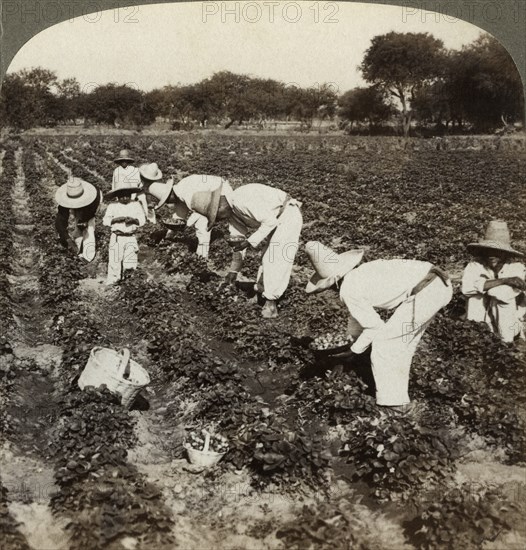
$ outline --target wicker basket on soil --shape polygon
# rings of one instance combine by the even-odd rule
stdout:
[[[218,435],[213,435],[204,429],[199,433],[190,433],[184,445],[187,452],[189,461],[195,465],[205,467],[210,467],[215,465],[221,460],[228,450],[228,444],[225,437]]]
[[[141,390],[150,383],[150,378],[147,372],[141,365],[130,359],[129,349],[124,349],[119,353],[112,349],[100,347],[94,347],[91,351],[88,361],[78,380],[78,385],[81,390],[89,386],[97,388],[105,384],[110,392],[120,395],[122,405],[129,408]]]
[[[347,334],[333,334],[329,333],[324,335],[320,335],[311,342],[310,347],[315,357],[321,359],[329,357],[336,354],[342,353],[349,350],[353,340]]]

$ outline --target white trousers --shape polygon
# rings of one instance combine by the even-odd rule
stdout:
[[[196,251],[197,255],[203,258],[208,258],[211,238],[211,231],[207,230],[208,222],[207,217],[194,213],[193,213],[187,221],[187,226],[194,226],[196,231],[196,236],[198,240],[198,245]]]
[[[76,224],[71,236],[79,250],[79,255],[87,261],[90,262],[94,259],[96,252],[95,229],[95,218],[93,218],[88,221],[85,229],[80,229]]]
[[[514,338],[519,334],[524,339],[524,327],[523,322],[526,312],[526,306],[517,304],[517,298],[521,292],[507,285],[502,285],[491,289],[487,291],[486,295],[478,294],[467,298],[466,319],[481,322],[486,322],[491,330],[497,332],[504,342],[513,342]]]
[[[298,249],[303,220],[300,208],[293,204],[288,204],[279,218],[279,224],[273,232],[264,252],[261,265],[257,277],[257,282],[263,283],[263,296],[269,300],[275,300],[281,297],[287,288],[289,283],[295,257]]]
[[[372,342],[371,351],[371,364],[376,387],[376,400],[378,405],[389,406],[397,406],[406,404],[410,402],[408,391],[411,362],[419,341],[432,320],[439,310],[449,303],[452,297],[452,288],[450,283],[446,286],[438,276],[422,290],[415,295],[408,298],[397,307],[387,322],[379,329]],[[349,321],[349,333],[354,338],[358,337],[363,329],[352,316]]]
[[[135,235],[125,236],[119,236],[112,232],[109,245],[108,271],[106,284],[113,284],[121,279],[124,270],[132,269],[136,269],[138,264],[138,244]]]

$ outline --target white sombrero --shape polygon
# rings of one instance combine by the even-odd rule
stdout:
[[[484,249],[504,252],[508,253],[508,254],[522,257],[524,254],[512,248],[511,243],[510,233],[506,222],[501,220],[491,220],[488,226],[485,234],[485,238],[477,243],[471,243],[467,245],[468,250],[475,253],[479,252]]]
[[[148,188],[147,193],[151,195],[157,199],[157,203],[154,208],[156,210],[164,205],[168,199],[173,188],[173,179],[166,183],[156,182],[151,183]]]
[[[139,171],[140,175],[145,179],[151,181],[158,181],[162,179],[162,173],[157,164],[155,162],[150,164],[144,164],[140,166]]]
[[[222,194],[222,183],[217,188],[212,191],[205,191],[195,192],[192,197],[191,204],[191,210],[205,216],[208,220],[208,231],[210,231],[215,223],[219,208],[220,199]]]
[[[328,247],[317,241],[310,241],[305,246],[308,257],[315,270],[314,274],[309,281],[305,289],[307,293],[317,293],[329,288],[336,282],[343,277],[357,265],[359,264],[364,254],[364,249],[357,249],[338,254]]]
[[[55,199],[58,204],[63,207],[72,209],[81,208],[89,205],[96,199],[98,192],[97,188],[93,185],[77,177],[72,177],[64,184],[58,188],[55,195]]]

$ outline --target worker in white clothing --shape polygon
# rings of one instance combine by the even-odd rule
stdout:
[[[348,329],[353,341],[350,351],[339,355],[343,359],[361,353],[371,347],[371,364],[376,387],[376,403],[397,412],[406,412],[411,408],[408,391],[410,366],[419,341],[437,312],[449,303],[452,297],[452,286],[446,273],[429,262],[403,259],[377,260],[365,263],[357,267],[363,256],[363,250],[353,250],[339,255],[319,242],[308,242],[305,249],[316,271],[306,287],[306,293],[314,293],[339,286],[340,298],[350,311]],[[382,319],[374,308],[394,311],[386,323]]]
[[[143,185],[138,168],[134,164],[134,160],[129,150],[123,149],[114,161],[117,165],[113,172],[112,181],[112,191],[124,186],[135,187],[142,189]],[[137,199],[143,208],[145,216],[148,220],[154,222],[155,218],[149,215],[147,200],[143,191],[135,196],[132,196],[132,200]]]
[[[156,210],[166,204],[173,205],[174,210],[171,217],[177,221],[184,221],[187,227],[195,227],[198,244],[196,254],[204,258],[208,258],[212,231],[208,229],[208,218],[192,210],[192,199],[195,192],[208,193],[220,188],[220,193],[233,192],[228,181],[218,176],[194,174],[183,178],[175,184],[175,177],[170,178],[166,183],[152,182],[148,187],[148,193],[157,199]]]
[[[526,269],[525,265],[517,260],[523,257],[522,253],[512,248],[509,231],[506,222],[499,220],[494,220],[489,223],[484,239],[476,243],[469,243],[468,250],[474,255],[474,260],[468,263],[464,271],[462,281],[462,292],[466,297],[466,319],[487,323],[490,329],[501,337],[504,342],[513,342],[515,338],[524,338],[524,319],[526,312],[526,301],[525,297],[526,285],[525,281]]]
[[[277,302],[288,286],[294,261],[296,255],[303,222],[300,202],[292,198],[284,191],[262,184],[252,183],[240,187],[233,191],[211,194],[198,193],[193,196],[192,209],[208,217],[210,228],[216,220],[228,220],[230,233],[234,237],[239,237],[239,241],[232,245],[234,256],[226,281],[233,283],[241,270],[246,249],[250,246],[256,248],[263,246],[263,258],[257,277],[256,286],[266,300],[261,314],[266,318],[274,318],[278,316]]]
[[[102,201],[102,194],[100,190],[88,182],[76,177],[70,177],[68,181],[57,189],[55,196],[58,208],[55,220],[55,225],[61,245],[90,263],[95,258],[96,250],[95,228],[96,214]],[[69,235],[69,220],[72,214],[74,224],[74,231]]]
[[[106,210],[103,220],[103,225],[111,227],[111,234],[109,246],[108,267],[106,284],[111,285],[121,280],[126,270],[136,270],[138,262],[138,243],[135,235],[139,227],[145,225],[146,219],[143,208],[137,199],[132,200],[132,196],[138,195],[139,188],[122,184],[114,190],[106,194],[106,199],[111,201]]]

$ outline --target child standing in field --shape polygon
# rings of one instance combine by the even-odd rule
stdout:
[[[132,196],[139,192],[140,188],[127,185],[123,185],[105,195],[107,200],[117,199],[109,204],[103,219],[103,224],[111,228],[111,236],[109,246],[108,271],[106,284],[110,285],[119,281],[122,277],[125,270],[137,269],[138,261],[138,244],[135,234],[138,228],[147,223],[143,208],[138,200],[132,200]]]
[[[501,220],[493,220],[489,223],[484,239],[476,243],[470,243],[467,247],[474,257],[464,270],[462,282],[462,292],[466,298],[466,319],[486,323],[491,331],[499,335],[504,342],[512,343],[516,339],[525,339],[524,328],[524,319],[526,315],[526,282],[526,267],[520,260],[525,256],[512,247],[510,235],[506,222]]]
[[[120,187],[135,187],[139,188],[140,192],[137,196],[132,196],[132,200],[138,199],[144,211],[145,217],[153,223],[156,219],[151,219],[148,212],[148,206],[146,197],[143,191],[143,186],[138,168],[133,165],[134,160],[128,149],[122,149],[114,162],[118,165],[113,172],[112,183],[112,191],[113,191]]]

